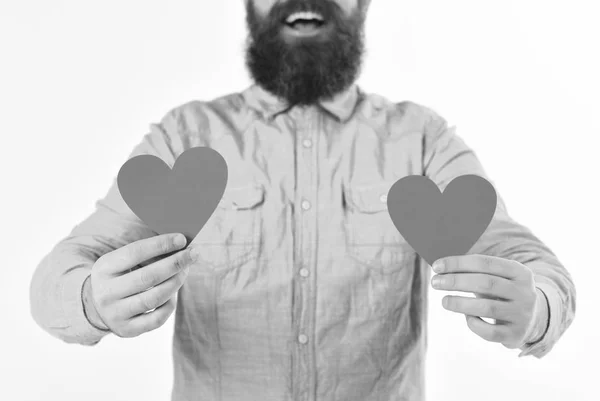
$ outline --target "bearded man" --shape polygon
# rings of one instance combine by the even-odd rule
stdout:
[[[431,267],[414,251],[394,225],[387,210],[387,194],[394,182],[408,175],[428,176],[442,191],[454,178],[468,173],[488,178],[475,154],[441,116],[428,107],[410,101],[394,102],[381,95],[368,93],[356,84],[364,51],[364,25],[370,0],[247,0],[246,7],[249,34],[245,62],[254,82],[242,91],[207,101],[195,100],[173,108],[148,132],[130,155],[152,154],[173,166],[178,156],[192,147],[209,147],[219,152],[227,163],[229,176],[222,200],[198,235],[191,239],[177,233],[159,235],[138,219],[121,198],[116,181],[88,218],[78,224],[39,264],[31,283],[32,315],[41,327],[66,342],[95,345],[105,336],[134,337],[160,327],[176,310],[173,343],[174,381],[171,400],[182,401],[421,401],[425,399],[424,366],[427,338],[427,298],[430,282],[434,289],[477,294],[444,297],[443,308],[465,316],[467,328],[482,338],[539,358],[547,354],[574,318],[575,290],[571,277],[552,251],[527,228],[511,219],[500,195],[491,224],[466,255],[444,258]]]

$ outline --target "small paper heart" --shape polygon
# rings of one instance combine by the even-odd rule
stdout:
[[[227,165],[223,157],[214,149],[206,147],[194,147],[183,152],[176,160],[172,169],[161,159],[152,155],[138,155],[125,162],[118,173],[117,182],[119,190],[123,199],[129,207],[146,225],[159,234],[177,232],[185,235],[189,244],[203,227],[213,213],[222,197],[227,183],[228,174]]]
[[[489,225],[495,212],[497,201],[497,194],[491,183],[481,176],[469,174],[457,177],[450,182],[442,193],[435,183],[427,177],[418,175],[410,175],[402,178],[393,184],[388,193],[387,201],[389,214],[396,228],[414,250],[431,265],[439,258],[466,254],[483,234]]]

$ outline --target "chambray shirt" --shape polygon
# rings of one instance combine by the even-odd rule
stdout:
[[[394,102],[354,85],[332,100],[306,107],[290,106],[257,85],[207,101],[197,99],[173,108],[151,127],[130,155],[155,154],[172,167],[179,154],[192,147],[207,146],[217,150],[227,162],[229,176],[224,196],[210,219],[189,245],[201,250],[201,259],[191,267],[188,278],[178,294],[173,342],[174,382],[171,400],[218,401],[249,400],[274,401],[424,401],[424,363],[427,341],[427,297],[431,274],[429,265],[412,249],[393,224],[387,210],[386,194],[394,182],[407,175],[427,175],[442,191],[453,178],[466,174],[477,174],[491,182],[475,154],[438,113],[412,101]],[[125,205],[117,186],[116,179],[106,195],[97,201],[95,211],[71,230],[39,263],[31,283],[31,309],[34,318],[43,329],[66,342],[93,345],[108,333],[91,326],[84,313],[81,297],[82,284],[99,256],[137,240],[156,235]],[[490,255],[519,261],[534,270],[537,285],[546,296],[550,311],[548,328],[541,340],[523,347],[520,355],[545,356],[570,324],[575,312],[575,289],[570,276],[553,252],[527,228],[510,218],[500,194],[492,223],[468,253]]]

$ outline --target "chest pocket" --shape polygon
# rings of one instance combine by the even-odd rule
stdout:
[[[409,265],[416,259],[416,253],[400,234],[393,223],[387,209],[387,194],[394,182],[381,182],[376,184],[358,185],[351,185],[344,188],[344,197],[346,204],[346,215],[345,222],[346,244],[349,254],[363,265],[384,272],[391,272],[399,270]]]
[[[219,271],[227,271],[238,267],[257,256],[260,243],[260,222],[265,191],[263,186],[253,184],[246,186],[226,189],[222,198],[214,212],[192,242],[193,246],[199,249],[199,256],[198,263]]]

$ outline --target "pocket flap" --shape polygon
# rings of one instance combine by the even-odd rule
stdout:
[[[219,206],[230,209],[250,209],[261,203],[264,199],[264,195],[265,191],[263,186],[255,184],[251,184],[243,187],[226,188],[223,196],[219,204]]]
[[[353,209],[354,208],[365,213],[374,213],[387,210],[387,195],[393,183],[387,182],[383,182],[379,183],[348,187],[346,191],[346,199]]]

